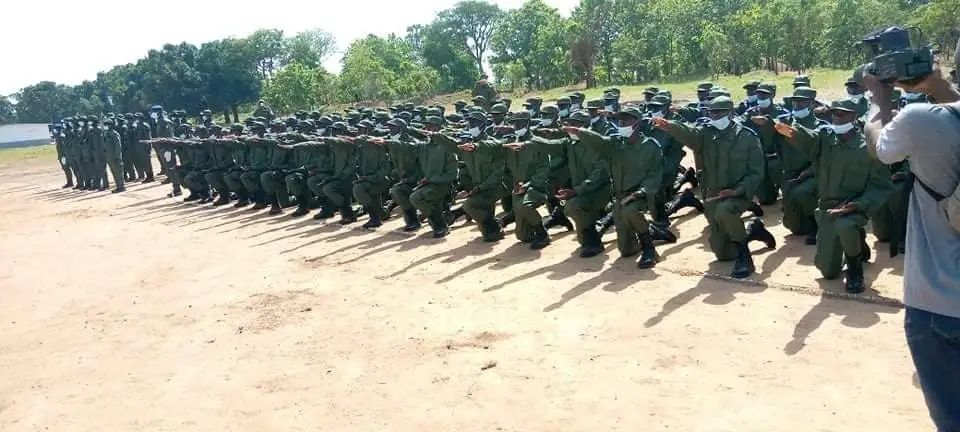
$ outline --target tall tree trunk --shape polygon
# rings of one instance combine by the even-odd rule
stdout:
[[[239,123],[238,108],[239,107],[235,104],[231,106],[231,110],[233,115],[233,122],[235,123]]]
[[[224,109],[223,114],[224,123],[226,124],[230,124],[231,122],[229,114],[229,109]]]

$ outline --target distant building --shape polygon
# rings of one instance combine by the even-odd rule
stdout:
[[[0,126],[0,148],[4,148],[21,147],[48,144],[52,141],[47,124],[12,124],[10,125],[4,125]]]

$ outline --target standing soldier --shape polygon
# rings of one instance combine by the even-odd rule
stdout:
[[[51,133],[54,140],[57,154],[57,159],[64,173],[67,182],[62,187],[63,189],[72,188],[74,185],[71,169],[67,155],[72,151],[70,147],[71,142],[64,130],[62,123],[58,123],[52,127]]]
[[[125,184],[122,149],[122,143],[120,135],[116,128],[116,120],[107,118],[104,122],[104,128],[101,143],[102,147],[101,152],[104,159],[104,163],[108,165],[115,182],[116,188],[110,192],[114,193],[125,192]],[[106,180],[106,173],[103,173],[104,185],[108,184]]]
[[[91,125],[89,135],[91,145],[92,167],[93,176],[95,185],[98,191],[106,191],[109,187],[109,180],[107,176],[107,172],[106,147],[104,143],[104,131],[98,118],[93,117],[88,121]]]
[[[150,126],[145,120],[142,113],[135,113],[132,130],[134,134],[134,143],[133,147],[134,151],[133,160],[137,167],[137,171],[145,176],[141,183],[154,182],[154,174],[150,156],[151,147],[148,141],[152,138]]]
[[[272,122],[275,116],[273,111],[263,100],[259,100],[257,107],[252,114],[252,117],[262,117],[267,122]]]
[[[817,174],[819,201],[816,213],[818,231],[815,264],[827,280],[839,277],[845,260],[847,269],[845,287],[849,293],[863,293],[864,287],[862,263],[870,260],[870,250],[865,241],[865,227],[869,214],[876,210],[892,189],[888,171],[879,161],[869,156],[862,133],[856,122],[857,103],[850,99],[835,100],[831,107],[832,125],[811,130],[799,124],[777,123],[776,128],[790,143],[809,155]]]
[[[95,190],[96,188],[93,170],[93,151],[97,141],[91,131],[91,126],[87,117],[79,117],[78,143],[80,144],[80,168],[83,175],[83,187],[79,188],[82,190]]]
[[[135,144],[132,125],[134,115],[130,114],[123,115],[121,114],[116,116],[116,131],[120,133],[125,182],[131,182],[137,180],[138,177],[135,164],[133,162],[133,147]],[[141,172],[140,178],[142,181],[143,177]]]
[[[652,120],[655,126],[664,130],[680,142],[702,155],[704,203],[709,226],[709,241],[711,249],[719,261],[735,260],[731,276],[735,278],[745,278],[754,273],[755,267],[747,242],[754,239],[766,241],[770,247],[775,247],[772,235],[761,225],[748,234],[740,215],[749,207],[764,174],[764,157],[759,140],[753,132],[732,120],[734,105],[730,98],[722,96],[714,99],[707,105],[709,124],[698,126],[689,126],[685,124],[660,118]]]

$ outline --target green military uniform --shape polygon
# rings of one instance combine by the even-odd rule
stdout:
[[[72,142],[63,131],[61,126],[57,125],[55,128],[53,134],[57,155],[57,160],[63,171],[66,179],[66,182],[63,188],[68,188],[73,187],[73,176],[70,165],[70,159],[67,155],[72,151],[71,146]]]
[[[87,135],[87,143],[90,148],[89,165],[94,187],[99,190],[106,190],[109,186],[109,182],[106,171],[107,167],[103,131],[99,124],[99,120],[92,117],[89,121],[89,129]]]
[[[116,125],[114,120],[109,119],[104,122],[106,129],[102,132],[101,151],[106,165],[108,165],[114,180],[116,187],[112,192],[121,192],[125,190],[125,182],[122,151],[122,141],[119,132],[115,129]],[[107,185],[106,176],[104,172],[104,185]]]
[[[443,217],[444,206],[451,192],[451,185],[457,178],[457,161],[454,150],[449,147],[449,139],[440,134],[431,134],[427,141],[418,147],[417,160],[423,177],[410,195],[410,203],[423,214],[427,216],[434,233],[434,237],[444,237],[447,233],[447,224]]]
[[[214,167],[214,158],[212,154],[212,140],[208,136],[208,131],[201,125],[196,127],[199,135],[197,140],[192,140],[186,144],[186,150],[191,155],[188,159],[192,161],[192,165],[184,173],[184,185],[190,189],[191,193],[197,195],[202,200],[201,203],[207,203],[210,199],[210,186],[206,179],[207,172]]]
[[[641,251],[640,236],[649,236],[649,224],[645,214],[655,205],[655,198],[663,180],[663,158],[660,146],[655,139],[645,137],[639,127],[628,135],[605,136],[587,129],[580,133],[581,145],[593,148],[603,157],[612,180],[613,204],[613,215],[617,232],[617,246],[622,256],[630,258]],[[635,108],[627,108],[624,113],[628,113],[638,119],[642,114]]]
[[[391,178],[397,182],[388,190],[393,201],[403,210],[406,231],[413,231],[419,228],[420,223],[416,209],[410,201],[410,196],[417,186],[417,182],[424,177],[419,165],[418,156],[419,144],[410,137],[405,122],[401,119],[392,119],[393,124],[400,129],[400,133],[392,136],[387,136],[385,142],[392,167]],[[435,116],[428,116],[425,120],[426,124],[442,126],[442,118]]]
[[[763,83],[757,86],[756,95],[765,97],[769,105],[764,107],[757,105],[745,109],[742,120],[743,125],[751,129],[758,135],[765,158],[765,174],[756,194],[760,205],[771,205],[775,203],[779,195],[783,178],[782,159],[778,144],[778,135],[773,126],[775,120],[789,113],[773,101],[777,91],[774,84]],[[751,120],[756,117],[765,117],[765,123],[757,125]]]
[[[326,137],[319,140],[320,144],[330,146],[331,154],[331,174],[324,180],[321,190],[333,208],[338,209],[341,214],[342,222],[351,222],[355,220],[352,207],[353,193],[353,182],[356,178],[357,168],[357,148],[353,141],[338,137]],[[345,132],[347,129],[345,124],[335,124],[333,128]]]
[[[291,148],[287,146],[281,146],[281,142],[287,142],[287,135],[282,135],[268,141],[266,148],[267,169],[260,174],[260,184],[267,201],[271,206],[270,214],[280,214],[282,208],[289,205],[289,195],[286,187],[285,178],[289,170],[293,167],[291,163],[292,153]]]
[[[507,184],[512,196],[516,225],[515,234],[518,240],[531,243],[531,248],[540,249],[549,244],[549,236],[543,224],[542,216],[537,209],[546,203],[550,190],[549,177],[550,167],[549,160],[551,147],[534,144],[532,140],[533,135],[529,131],[517,130],[511,139],[506,140],[505,143],[525,143],[519,150],[505,152],[506,167],[512,174],[512,184]],[[529,112],[515,114],[511,121],[528,129],[531,118]]]
[[[828,280],[840,276],[845,254],[848,260],[856,260],[858,266],[861,259],[865,258],[869,251],[865,244],[863,229],[867,222],[868,215],[878,208],[892,188],[888,170],[878,161],[868,155],[862,133],[855,129],[839,137],[829,128],[810,129],[796,124],[794,137],[787,141],[807,154],[813,162],[817,175],[819,200],[816,215],[818,229],[815,265]],[[849,99],[833,102],[832,110],[856,111],[856,103]],[[845,204],[854,204],[856,211],[843,215],[830,215],[827,210],[840,207]]]
[[[685,121],[691,123],[695,122],[699,118],[704,117],[706,114],[707,104],[709,92],[713,89],[714,84],[709,82],[702,82],[697,85],[697,94],[699,101],[697,102],[691,102],[682,107],[679,107],[676,114]],[[700,165],[698,164],[698,170]]]
[[[256,126],[255,132],[259,131],[257,136],[240,138],[248,148],[248,154],[249,168],[245,170],[240,176],[240,180],[249,197],[255,202],[255,208],[260,209],[267,207],[266,197],[260,186],[260,175],[268,169],[268,146],[274,145],[274,141],[266,139],[262,135],[264,126],[262,123]]]
[[[680,169],[682,160],[685,155],[682,144],[678,142],[665,131],[651,127],[645,133],[659,144],[662,153],[663,167],[663,177],[660,183],[660,189],[656,194],[653,210],[655,220],[660,224],[669,224],[666,212],[666,206],[673,198],[676,192],[674,188],[674,182]],[[668,120],[675,120],[674,114],[669,111],[670,99],[665,96],[659,95],[651,98],[646,104],[646,111]],[[653,91],[655,87],[647,90]]]
[[[370,138],[365,135],[356,139],[357,151],[357,172],[358,178],[353,186],[353,195],[370,216],[370,221],[363,227],[370,228],[375,228],[381,225],[381,221],[386,215],[384,211],[383,195],[388,191],[391,184],[390,172],[391,168],[387,148],[370,142]]]
[[[735,122],[731,121],[722,130],[712,125],[693,126],[671,121],[665,130],[676,139],[702,156],[702,178],[701,185],[706,199],[712,197],[722,190],[732,190],[735,194],[729,198],[708,201],[704,203],[709,226],[709,241],[711,249],[718,260],[723,261],[738,259],[734,272],[734,277],[745,277],[753,271],[752,259],[746,246],[747,233],[740,215],[748,208],[764,175],[764,156],[758,137],[750,130]],[[734,107],[731,98],[723,96],[713,99],[708,106],[709,111],[732,111]]]
[[[268,106],[261,100],[259,102],[257,107],[252,114],[252,117],[262,117],[267,122],[273,121],[274,117],[274,113],[272,109]]]
[[[478,223],[485,240],[489,241],[499,239],[501,235],[501,225],[494,218],[494,207],[497,200],[503,197],[505,189],[503,185],[505,165],[505,151],[499,143],[491,139],[472,141],[476,147],[474,151],[461,151],[460,155],[474,183],[469,191],[470,195],[463,204],[463,210]],[[454,140],[444,139],[448,145],[455,146]]]
[[[149,124],[143,120],[142,114],[138,113],[134,115],[135,121],[131,129],[133,134],[134,143],[133,150],[134,148],[133,160],[138,172],[145,174],[144,182],[152,182],[154,179],[154,174],[152,164],[150,160],[150,144],[147,142],[152,138]]]
[[[229,190],[236,193],[237,197],[237,202],[234,207],[243,207],[249,204],[251,196],[247,191],[242,179],[243,173],[250,169],[250,159],[249,161],[250,148],[242,138],[238,136],[238,131],[234,131],[234,136],[228,139],[224,142],[224,146],[229,149],[233,165],[225,171],[223,178],[224,182]]]
[[[121,138],[121,147],[124,171],[125,179],[129,181],[136,180],[138,177],[137,168],[133,161],[135,138],[132,133],[133,129],[132,124],[132,114],[128,120],[122,115],[117,117],[117,130]],[[144,177],[141,172],[140,179]]]
[[[218,198],[213,204],[216,206],[224,205],[230,202],[231,189],[224,178],[235,166],[233,156],[232,140],[215,137],[206,140],[212,160],[210,169],[205,173],[204,178],[207,183],[219,194]]]

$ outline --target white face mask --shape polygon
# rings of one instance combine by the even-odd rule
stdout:
[[[751,95],[747,97],[747,101],[750,103],[757,103],[758,101],[758,97],[755,95]]]
[[[287,127],[286,130],[286,132],[293,132],[294,130],[294,128],[292,127]]]
[[[625,127],[617,127],[619,135],[626,138],[626,137],[630,137],[633,133],[633,127],[629,126]]]
[[[418,115],[413,118],[413,122],[414,121],[420,122],[422,119],[422,117]]]
[[[772,101],[769,97],[765,99],[758,99],[757,102],[757,106],[762,108],[766,108],[772,105]]]
[[[397,134],[391,135],[389,137],[390,140],[399,140],[402,134],[398,133]]]
[[[544,127],[549,126],[552,124],[552,120],[550,119],[540,119],[540,123],[539,121],[540,126]]]
[[[850,131],[854,128],[853,122],[841,125],[831,125],[831,127],[836,134],[841,135],[846,133]]]
[[[728,115],[722,118],[717,120],[711,120],[711,125],[715,128],[722,131],[729,127],[731,121]]]
[[[664,116],[664,112],[662,111],[655,111],[657,112],[652,112],[651,115],[652,118],[663,118]]]
[[[596,122],[600,120],[600,117],[599,116],[591,118],[590,123],[592,125],[596,123]]]
[[[576,111],[580,109],[580,104],[578,104],[574,103],[573,105],[572,103],[570,108],[572,111]]]
[[[523,129],[518,129],[515,131],[515,135],[519,137],[524,136],[527,134],[528,130],[528,128],[521,128]]]
[[[560,111],[559,109],[559,116],[561,117],[565,117],[569,114],[569,110],[565,109],[561,109]]]
[[[810,115],[810,108],[808,107],[800,110],[796,110],[796,109],[792,111],[792,115],[796,118],[802,119],[805,118]]]
[[[321,128],[317,130],[317,134],[321,136],[324,136],[326,131],[326,128]]]
[[[150,115],[151,118],[155,120],[159,118],[159,114],[155,112],[152,112]]]
[[[474,138],[480,135],[481,131],[482,130],[478,127],[473,127],[468,130],[468,134],[472,137]]]
[[[605,111],[610,112],[614,112],[615,110],[614,105],[605,105],[604,108]]]
[[[82,128],[85,126],[85,122],[81,122],[83,121],[79,122],[79,127]]]
[[[532,116],[534,116],[536,113],[537,112],[533,109],[527,109],[526,111]]]

